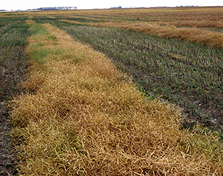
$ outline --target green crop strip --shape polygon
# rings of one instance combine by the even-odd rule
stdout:
[[[31,36],[32,35],[46,35],[50,33],[47,31],[46,32],[46,28],[40,24],[35,23],[35,24],[32,25],[30,29]]]

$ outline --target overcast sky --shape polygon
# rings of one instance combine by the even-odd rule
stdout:
[[[189,5],[210,6],[223,6],[223,0],[186,0],[182,1],[178,0],[107,0],[56,0],[0,0],[0,9],[12,10],[36,8],[41,7],[46,7],[67,6],[74,6],[80,9],[102,8],[107,8],[120,6],[125,7],[145,7],[166,6],[172,6]]]

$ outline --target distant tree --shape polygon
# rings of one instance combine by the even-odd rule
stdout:
[[[68,10],[77,9],[77,7],[39,7],[41,8],[37,8],[38,11],[39,10]],[[33,9],[31,10],[37,10],[35,9]]]
[[[122,8],[122,6],[118,6],[118,7],[111,7],[111,9],[117,9],[120,8],[118,9]]]

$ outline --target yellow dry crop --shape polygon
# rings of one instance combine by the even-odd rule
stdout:
[[[35,23],[34,22],[33,20],[32,20],[26,20],[26,23],[30,25]]]
[[[27,53],[31,60],[38,55],[42,56],[43,62],[37,63],[32,60],[24,87],[27,91],[27,94],[22,95],[12,102],[13,107],[11,116],[13,124],[17,127],[13,132],[23,140],[19,153],[20,161],[20,175],[178,175],[221,175],[223,168],[221,145],[213,135],[205,133],[201,134],[201,130],[197,130],[192,133],[185,130],[180,130],[180,112],[173,105],[155,100],[151,102],[147,101],[126,76],[115,68],[111,61],[102,54],[85,45],[75,42],[69,35],[55,27],[45,23],[48,33],[30,36]]]

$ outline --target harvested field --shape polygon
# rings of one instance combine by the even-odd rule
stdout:
[[[223,173],[222,129],[223,97],[223,62],[222,37],[223,7],[191,7],[189,8],[160,8],[57,11],[37,11],[0,13],[0,38],[1,42],[0,65],[0,78],[4,83],[0,90],[1,101],[0,112],[5,117],[0,119],[0,129],[4,129],[0,138],[0,143],[3,148],[0,153],[0,174],[37,175],[219,175]],[[10,131],[11,138],[6,134]],[[25,64],[26,57],[30,58]],[[6,105],[10,102],[9,110]],[[10,117],[7,115],[10,109]],[[26,41],[28,34],[30,38]]]
[[[122,73],[116,70],[115,66],[102,54],[93,50],[89,47],[76,42],[64,32],[48,24],[42,26],[38,24],[32,24],[31,31],[34,35],[30,37],[27,53],[31,60],[31,64],[27,80],[24,84],[24,89],[31,93],[22,95],[13,101],[13,110],[11,116],[12,121],[15,127],[14,135],[25,141],[20,150],[20,174],[55,175],[82,175],[136,175],[141,174],[160,175],[180,173],[184,174],[221,174],[223,169],[221,144],[217,137],[198,128],[194,129],[192,133],[186,130],[180,130],[180,113],[175,106],[157,101],[147,101],[126,76]]]

